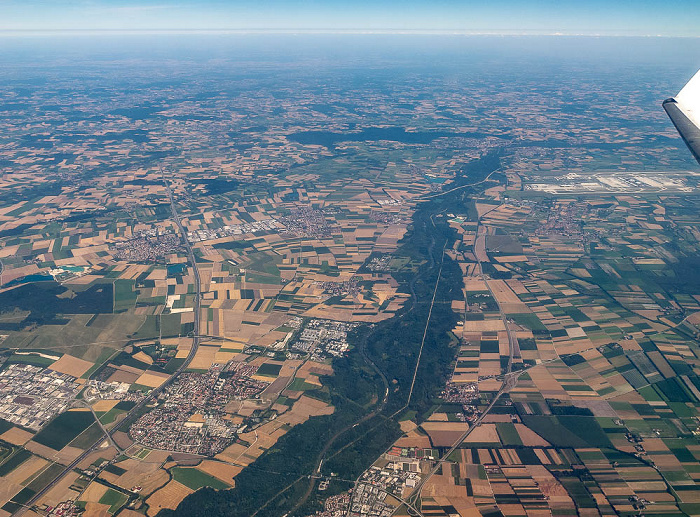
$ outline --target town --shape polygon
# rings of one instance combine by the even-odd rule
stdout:
[[[159,405],[152,409],[131,426],[129,431],[132,438],[143,445],[152,448],[203,455],[214,455],[225,449],[233,439],[236,433],[244,431],[248,424],[235,425],[226,418],[224,407],[232,399],[254,398],[267,387],[267,383],[250,379],[257,369],[245,363],[232,361],[224,365],[215,364],[205,373],[183,373],[158,396]]]

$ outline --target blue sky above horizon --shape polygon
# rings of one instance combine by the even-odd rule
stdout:
[[[67,30],[291,30],[428,31],[450,31],[505,34],[566,34],[700,37],[700,9],[696,0],[482,0],[478,1],[458,0],[259,0],[0,0],[0,30],[42,31]]]

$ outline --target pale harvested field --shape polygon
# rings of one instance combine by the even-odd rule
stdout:
[[[478,217],[481,217],[490,212],[497,209],[499,205],[480,203],[475,203],[475,207],[477,211]]]
[[[110,516],[109,510],[110,506],[105,504],[100,504],[96,502],[87,503],[85,512],[82,515],[82,517],[106,517]]]
[[[522,441],[524,446],[529,446],[533,447],[538,446],[544,447],[549,446],[549,443],[536,433],[523,424],[515,424],[515,427]]]
[[[505,422],[509,423],[512,422],[511,416],[507,414],[487,414],[482,422],[485,423],[501,423]]]
[[[83,450],[75,447],[70,446],[66,446],[58,452],[54,453],[54,456],[59,463],[66,465],[74,460],[84,452]]]
[[[395,307],[393,302],[386,310],[373,314],[355,314],[357,308],[337,305],[331,306],[320,304],[315,306],[302,314],[308,317],[323,319],[331,319],[348,322],[352,321],[357,322],[376,323],[392,317],[395,315],[387,310],[395,311],[403,305],[405,297],[398,298],[395,302],[399,302]],[[369,307],[365,308],[369,310],[373,310]]]
[[[109,377],[108,382],[122,382],[130,384],[134,383],[138,379],[140,375],[130,372],[128,372],[120,369],[116,371]]]
[[[275,444],[278,439],[286,433],[285,429],[280,429],[275,422],[268,422],[256,430],[256,432],[242,433],[241,438],[250,444],[248,447],[238,444],[234,444],[230,446],[215,458],[225,461],[231,461],[245,465],[249,464],[264,452]]]
[[[488,450],[482,449],[478,449],[479,463],[486,465],[487,464],[492,464],[493,462],[489,453]]]
[[[144,369],[131,366],[127,365],[120,365],[118,368],[123,371],[136,374],[137,375],[141,375],[145,371]]]
[[[167,485],[150,496],[146,501],[149,506],[147,513],[148,516],[155,516],[162,508],[175,509],[182,500],[194,491],[176,481],[172,480]]]
[[[309,373],[304,377],[304,381],[309,384],[312,384],[317,386],[320,387],[323,385],[318,376]]]
[[[155,388],[159,387],[162,384],[169,378],[168,374],[157,372],[151,372],[149,371],[140,376],[136,381],[136,383],[150,387]]]
[[[102,400],[97,400],[92,406],[93,411],[98,412],[107,412],[113,408],[119,401],[115,399],[104,399]]]
[[[41,471],[45,469],[50,463],[41,457],[33,456],[21,464],[12,471],[6,476],[2,478],[4,482],[20,484],[24,483]]]
[[[226,351],[224,352],[220,351],[215,353],[214,362],[222,364],[226,363],[234,359],[240,353],[236,352],[232,352]]]
[[[93,363],[79,358],[64,354],[61,358],[50,366],[50,369],[62,373],[76,377],[80,377],[89,369],[93,366]]]
[[[651,491],[655,492],[657,491],[662,492],[666,490],[666,484],[662,481],[644,481],[636,482],[628,481],[627,483],[630,488],[634,491],[638,493],[644,491]],[[694,502],[700,501],[700,493],[695,497],[699,497]],[[685,501],[685,495],[684,498]]]
[[[475,507],[470,499],[459,499],[451,498],[450,502],[455,508],[458,512],[461,517],[481,517],[482,514],[477,507]]]
[[[700,324],[700,311],[694,313],[690,315],[686,318],[687,322],[688,322],[694,325]]]
[[[115,465],[128,471],[111,482],[123,488],[128,489],[135,485],[139,485],[143,487],[142,493],[149,494],[165,484],[168,479],[168,474],[160,468],[168,455],[168,451],[157,451],[153,450],[145,460],[137,460],[129,458]]]
[[[190,362],[189,368],[196,369],[207,369],[211,366],[215,359],[216,354],[219,350],[219,346],[203,346],[205,345],[199,347],[195,356],[191,363]]]
[[[299,370],[300,373],[304,373],[308,372],[317,375],[332,375],[333,369],[331,365],[312,361],[307,361]]]
[[[163,268],[164,269],[155,269],[148,275],[147,279],[150,280],[165,280],[167,277],[167,270]]]
[[[46,446],[33,441],[30,441],[25,444],[25,448],[29,451],[49,459],[56,460],[57,458],[57,451]]]
[[[421,426],[425,432],[429,435],[434,446],[450,446],[459,439],[460,436],[469,428],[469,424],[460,422],[424,422]]]
[[[515,294],[528,294],[529,292],[525,286],[519,280],[515,279],[506,280],[507,285],[512,289]]]
[[[14,445],[23,445],[32,438],[33,434],[17,427],[13,427],[1,435],[0,434],[0,439],[5,441]]]
[[[475,428],[468,436],[464,443],[500,443],[500,441],[495,424],[483,424],[480,426]]]
[[[486,282],[493,293],[493,294],[499,303],[522,303],[518,297],[511,289],[504,280],[489,280]]]
[[[511,255],[507,256],[498,256],[494,257],[496,261],[500,263],[523,262],[527,262],[528,260],[526,256],[524,255]]]
[[[222,481],[232,486],[235,484],[234,479],[237,474],[243,469],[243,468],[212,460],[204,460],[197,468],[202,471],[213,476]]]
[[[333,413],[334,407],[329,405],[324,402],[305,396],[303,396],[293,405],[292,410],[277,418],[292,425],[305,422],[305,421],[312,416],[329,415]]]
[[[46,467],[49,463],[40,458],[34,457],[28,460],[4,478],[0,478],[0,502],[5,503],[18,492],[22,489],[21,483],[33,476]]]
[[[478,370],[473,372],[455,372],[453,375],[452,380],[454,383],[461,384],[475,382],[478,380]]]
[[[291,376],[297,369],[301,363],[301,360],[289,360],[281,363],[281,368],[278,376],[281,377]],[[272,364],[280,364],[279,362],[270,361],[266,361],[267,363]]]
[[[259,346],[264,347],[268,347],[272,346],[275,342],[283,340],[286,336],[286,333],[278,332],[272,330],[261,336],[255,338],[255,343]],[[244,350],[240,347],[240,351]]]
[[[441,498],[439,497],[454,498],[467,498],[467,487],[458,485],[451,484],[448,480],[443,479],[443,476],[433,475],[423,489],[421,495],[424,497]]]
[[[71,279],[70,284],[81,285],[86,285],[96,280],[104,278],[100,275],[93,275],[90,274],[86,275]],[[74,254],[76,250],[74,248],[73,252]]]
[[[476,237],[474,244],[474,253],[478,261],[482,262],[487,263],[489,262],[489,258],[486,252],[486,245],[485,234],[481,234]]]
[[[142,351],[140,351],[133,355],[133,358],[137,360],[143,362],[149,365],[153,364],[153,359],[149,355]]]
[[[504,313],[508,314],[512,314],[516,313],[518,314],[525,313],[529,313],[531,312],[528,306],[524,303],[520,302],[521,303],[501,303],[501,307]]]
[[[406,420],[399,422],[400,427],[402,431],[402,432],[407,433],[416,429],[417,425],[416,423],[411,420]]]
[[[244,464],[246,465],[250,463],[250,460],[246,461],[241,461],[246,453],[251,448],[241,444],[235,443],[228,447],[223,451],[215,457],[224,461],[229,461]],[[254,446],[255,440],[255,436],[251,436],[251,447]]]
[[[134,510],[124,509],[119,513],[119,517],[143,517],[143,514],[135,511]]]
[[[117,450],[113,447],[108,447],[106,448],[101,448],[93,452],[85,457],[82,461],[78,463],[77,468],[83,469],[87,469],[90,465],[98,459],[101,458],[109,460],[113,459],[117,454]]]
[[[108,487],[100,483],[93,481],[88,486],[81,496],[81,500],[92,502],[98,502],[108,489]]]
[[[407,433],[407,436],[399,438],[395,443],[396,446],[401,447],[408,447],[429,448],[431,447],[429,438],[426,436],[413,431]]]
[[[491,319],[493,320],[470,321],[464,321],[464,332],[483,332],[504,331],[505,327],[503,321],[500,319]]]
[[[75,498],[78,494],[77,491],[70,489],[70,486],[81,476],[75,472],[70,472],[53,487],[39,500],[39,504],[47,504],[51,506],[54,506],[62,501]]]

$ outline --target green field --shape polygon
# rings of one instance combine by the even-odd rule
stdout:
[[[289,385],[288,389],[292,391],[300,391],[313,390],[318,389],[318,386],[313,384],[307,383],[302,379],[296,379]]]
[[[113,355],[116,354],[114,350],[110,348],[106,348],[101,351],[99,356],[94,362],[95,364],[86,371],[80,378],[89,379],[90,375],[93,373]]]
[[[43,367],[47,367],[54,363],[56,359],[53,359],[36,354],[28,354],[24,353],[20,354],[14,353],[7,361],[8,364],[13,363],[28,364]],[[52,356],[59,357],[64,354],[51,353]]]
[[[166,365],[164,369],[166,373],[173,373],[185,362],[185,358],[179,358],[173,357]]]
[[[17,449],[10,455],[0,464],[0,477],[4,477],[11,472],[17,467],[32,456],[30,452],[22,448]]]
[[[126,495],[119,492],[111,488],[109,488],[102,496],[99,501],[100,504],[110,505],[109,512],[114,514],[118,509],[126,503],[128,499]]]
[[[514,424],[510,423],[497,423],[496,426],[498,434],[503,444],[507,446],[512,445],[516,446],[523,445],[523,443],[516,428]]]
[[[586,416],[546,416],[522,415],[523,423],[555,446],[581,448],[590,446],[612,448],[612,444],[594,417]]]
[[[557,478],[570,495],[577,507],[582,508],[596,508],[597,506],[595,499],[591,495],[585,485],[578,478],[561,476]]]
[[[114,312],[116,313],[123,312],[131,308],[135,305],[139,292],[134,290],[135,283],[133,280],[117,279],[114,283]]]
[[[91,411],[67,411],[54,419],[36,435],[33,440],[36,442],[56,450],[60,450],[68,444],[95,422]]]
[[[281,369],[281,365],[268,363],[264,363],[266,364],[261,365],[257,371],[257,375],[267,376],[270,377],[274,377],[278,376]]]
[[[560,425],[555,417],[547,416],[522,415],[522,420],[525,425],[537,433],[553,445],[560,447],[570,447],[579,448],[588,446],[587,442],[582,439],[562,425]]]
[[[6,420],[0,418],[0,435],[13,427],[12,423]]]
[[[52,463],[30,482],[26,487],[27,488],[36,492],[40,491],[47,486],[50,482],[54,480],[56,476],[62,472],[65,468],[64,466],[58,463]]]
[[[267,279],[267,282],[276,278],[279,278],[280,272],[277,266],[282,262],[282,257],[275,254],[271,255],[266,253],[252,253],[247,256],[251,260],[246,265],[246,281],[254,282],[260,280],[255,280],[256,276],[263,280],[263,284]],[[248,270],[252,270],[260,275],[249,273]]]
[[[541,322],[537,315],[529,313],[530,314],[515,313],[517,314],[508,314],[507,317],[511,319],[521,326],[528,328],[534,332],[543,332],[547,330],[547,329]]]
[[[139,328],[133,335],[134,338],[138,340],[153,339],[158,338],[160,333],[159,328],[159,316],[153,315],[147,315],[145,320]]]
[[[120,410],[115,407],[110,410],[99,417],[100,422],[104,425],[108,425],[112,423],[116,420],[118,416],[125,413],[126,411]]]
[[[558,419],[561,424],[574,434],[591,445],[599,447],[613,448],[612,444],[603,430],[595,418],[583,416],[559,416]]]
[[[94,314],[78,314],[72,315],[60,326],[58,331],[56,325],[44,325],[34,328],[30,331],[10,332],[3,345],[28,350],[34,348],[40,343],[42,347],[50,348],[49,355],[59,356],[65,353],[90,361],[96,361],[110,350],[120,348],[143,323],[145,316],[135,316],[129,313],[115,314],[101,314],[97,316],[92,325],[86,326],[87,322],[93,318]],[[42,362],[34,356],[31,363],[46,367],[46,362]],[[15,357],[22,362],[27,362],[26,356],[19,356]],[[91,344],[101,340],[102,344]]]
[[[11,445],[4,442],[0,441],[0,464],[2,464],[15,450],[15,448]]]
[[[210,487],[216,489],[224,489],[229,488],[229,485],[195,468],[181,467],[176,467],[169,470],[175,480],[194,490],[204,487]]]

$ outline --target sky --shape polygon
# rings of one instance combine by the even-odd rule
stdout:
[[[216,30],[329,31],[426,31],[507,34],[566,34],[700,37],[700,8],[697,0],[373,0],[42,0],[0,0],[0,30],[5,31],[212,31]]]

